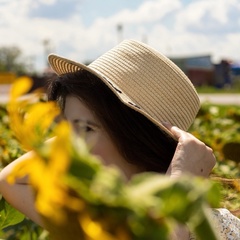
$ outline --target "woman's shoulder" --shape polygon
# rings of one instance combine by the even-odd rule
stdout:
[[[240,238],[240,219],[232,214],[230,211],[224,208],[221,208],[217,209],[212,209],[211,219],[212,218],[214,225],[214,226],[219,234],[220,234],[220,239],[233,240],[239,240]]]

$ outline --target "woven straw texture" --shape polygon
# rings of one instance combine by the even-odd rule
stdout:
[[[163,55],[147,45],[133,40],[126,40],[121,43],[97,59],[88,66],[51,54],[49,57],[49,62],[53,70],[59,75],[84,69],[89,71],[96,75],[109,86],[109,87],[119,98],[124,103],[144,115],[161,128],[169,133],[161,123],[168,122],[186,131],[193,122],[200,106],[199,98],[194,87],[191,82],[181,70],[176,65]]]

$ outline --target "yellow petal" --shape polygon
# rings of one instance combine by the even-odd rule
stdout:
[[[21,77],[17,79],[12,86],[10,93],[10,98],[11,100],[15,99],[28,92],[28,91],[32,85],[32,81],[31,78],[27,77]]]
[[[97,240],[101,239],[108,240],[118,240],[109,233],[103,229],[102,225],[98,222],[94,221],[86,214],[81,214],[80,217],[79,222],[83,230],[88,238],[92,240]]]

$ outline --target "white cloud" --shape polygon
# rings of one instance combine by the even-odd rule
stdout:
[[[237,0],[218,0],[220,1],[212,0],[198,0],[193,2],[187,6],[183,6],[176,19],[176,27],[182,30],[186,30],[190,29],[193,30],[200,31],[204,32],[210,28],[214,27],[218,29],[225,26],[234,25],[237,27],[237,23],[240,18],[240,2]]]
[[[39,2],[41,4],[51,5],[56,3],[58,1],[56,0],[35,0],[35,2]]]
[[[44,13],[54,5],[59,6],[57,0],[13,0],[4,2],[0,0],[0,32],[1,36],[0,41],[0,45],[17,45],[23,50],[24,54],[35,57],[37,61],[37,67],[41,67],[44,63],[44,52],[43,39],[50,39],[50,47],[59,54],[79,61],[90,60],[95,58],[113,46],[118,42],[119,38],[117,30],[117,24],[123,24],[123,38],[134,38],[140,40],[145,39],[149,44],[168,55],[190,55],[211,53],[215,62],[224,57],[236,59],[240,59],[239,53],[240,6],[239,0],[195,0],[186,5],[181,0],[146,0],[135,9],[126,7],[107,17],[97,16],[91,22],[91,26],[84,23],[80,12],[85,10],[79,8],[61,18],[59,13],[52,11],[49,16],[38,14],[35,16],[32,15],[41,8],[41,13]],[[89,0],[89,4],[94,6],[94,2],[99,0]],[[102,2],[107,8],[109,0]],[[59,17],[54,17],[56,13]]]
[[[170,12],[171,12],[180,7],[180,2],[177,0],[171,0],[173,1],[165,0],[159,1],[154,0],[156,1],[147,1],[140,5],[138,9],[134,10],[130,10],[126,9],[125,10],[120,12],[113,17],[114,20],[122,21],[124,23],[129,24],[127,23],[138,24],[145,24],[145,23],[158,21]]]
[[[176,18],[175,31],[177,34],[177,39],[174,47],[178,46],[178,41],[182,42],[182,49],[189,55],[197,53],[198,54],[202,52],[211,53],[215,62],[220,61],[221,58],[227,58],[240,59],[239,50],[239,34],[238,34],[240,14],[240,2],[237,0],[221,0],[217,1],[213,0],[200,0],[193,2],[186,7],[184,6],[178,14]],[[179,52],[180,47],[175,53]]]
[[[30,0],[21,0],[21,2],[17,0],[12,0],[5,3],[6,4],[1,4],[0,13],[1,11],[1,20],[5,21],[6,23],[8,22],[10,23],[14,21],[15,20],[21,19],[27,15],[29,10],[34,3],[34,1]]]

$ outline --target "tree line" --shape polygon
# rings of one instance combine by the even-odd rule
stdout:
[[[0,48],[0,72],[12,72],[18,76],[28,74],[32,71],[33,71],[31,65],[27,59],[28,58],[24,57],[22,52],[20,48],[16,46],[3,46],[1,47]]]

